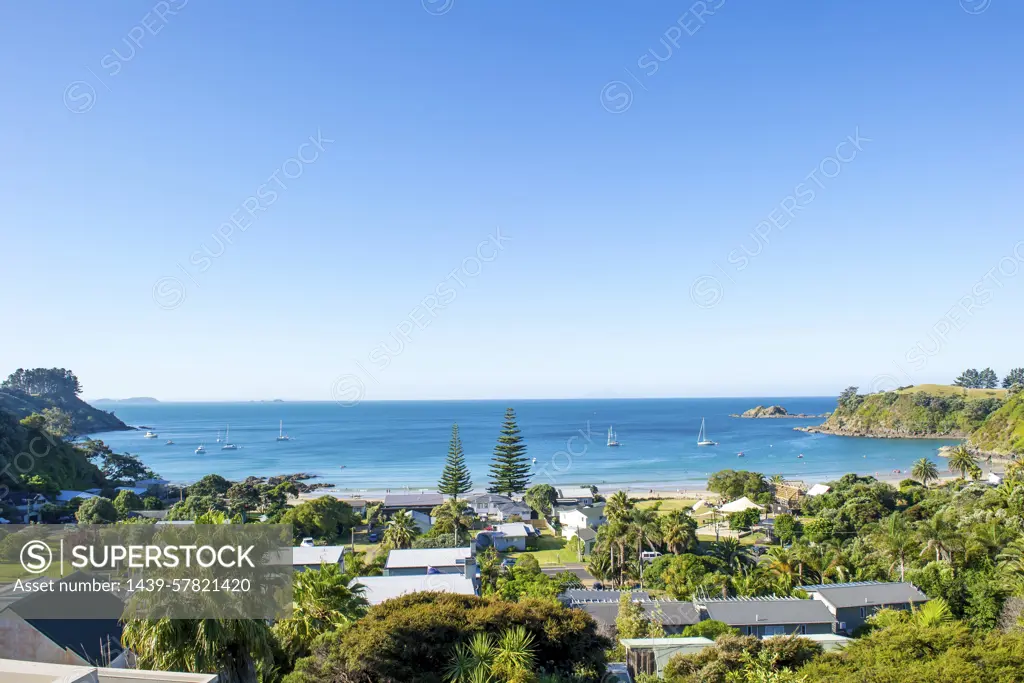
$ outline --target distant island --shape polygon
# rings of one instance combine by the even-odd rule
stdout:
[[[980,455],[1002,458],[1011,458],[1024,453],[1024,393],[1018,385],[1004,389],[925,384],[870,394],[857,394],[857,387],[849,387],[839,395],[836,409],[822,425],[794,429],[807,432],[873,438],[964,439],[968,448]]]
[[[801,413],[793,414],[789,413],[783,406],[779,405],[765,406],[759,405],[740,414],[731,414],[730,417],[739,418],[795,418],[810,419],[825,418],[829,417],[830,413],[818,414],[807,414]]]
[[[91,401],[92,405],[115,404],[153,404],[160,403],[160,400],[150,397],[130,397],[132,398],[120,399],[102,398]]]
[[[81,385],[78,379],[71,371],[61,368],[39,368],[26,370],[19,368],[0,384],[0,410],[6,411],[19,420],[36,413],[45,416],[50,423],[49,432],[71,437],[92,433],[111,431],[125,431],[133,429],[111,413],[94,407],[80,399]]]

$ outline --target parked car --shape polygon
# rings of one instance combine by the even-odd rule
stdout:
[[[642,561],[649,562],[654,560],[661,556],[662,554],[656,551],[642,551],[640,557]]]
[[[380,535],[378,531],[370,531],[367,535],[368,541],[375,543],[380,540]]]
[[[300,546],[305,547],[311,547],[315,546],[313,537],[305,537],[300,541]]]

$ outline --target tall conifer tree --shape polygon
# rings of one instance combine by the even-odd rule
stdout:
[[[490,469],[491,485],[488,492],[509,495],[525,492],[528,486],[531,464],[526,455],[526,446],[522,439],[516,420],[515,411],[511,408],[507,408],[505,419],[494,453]]]
[[[453,424],[451,438],[446,463],[438,487],[440,493],[451,496],[453,500],[457,500],[459,495],[472,491],[472,482],[469,470],[465,463],[464,453],[457,424]]]

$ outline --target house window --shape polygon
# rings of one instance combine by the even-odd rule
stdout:
[[[862,607],[860,609],[860,616],[861,618],[865,618],[866,616],[866,608]]]
[[[776,636],[785,635],[786,631],[784,626],[765,626],[765,636]]]

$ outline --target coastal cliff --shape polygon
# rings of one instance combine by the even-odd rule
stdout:
[[[804,413],[791,414],[781,405],[764,406],[760,405],[745,411],[741,414],[731,414],[730,417],[743,418],[754,418],[758,419],[771,418],[800,418],[804,419],[827,418],[830,414],[802,414]]]
[[[70,437],[97,432],[130,430],[132,429],[113,414],[94,407],[80,399],[81,385],[77,377],[71,371],[61,368],[39,368],[27,370],[19,368],[0,384],[0,410],[6,411],[19,420],[35,413],[56,409],[67,416],[68,423],[60,435]]]
[[[794,428],[805,432],[876,438],[947,438],[966,439],[970,448],[980,454],[1006,457],[1013,453],[1024,452],[1024,399],[1020,393],[1008,398],[1005,390],[967,389],[937,385],[922,385],[866,395],[856,394],[855,387],[844,391],[837,402],[837,408],[822,425]]]

